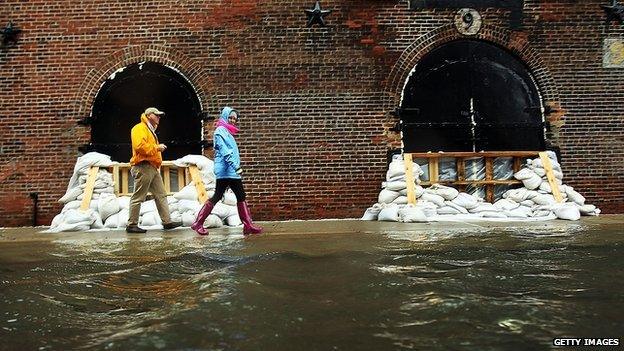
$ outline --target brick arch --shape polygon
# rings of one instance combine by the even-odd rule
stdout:
[[[203,73],[202,66],[195,60],[182,53],[160,45],[139,45],[130,46],[115,52],[104,59],[95,67],[88,72],[78,90],[75,100],[76,104],[74,116],[82,118],[89,115],[98,92],[105,80],[114,72],[129,65],[145,61],[151,61],[171,67],[179,71],[189,82],[198,96],[203,110],[215,105],[213,87],[208,77]]]
[[[530,47],[526,33],[520,32],[514,32],[492,25],[484,24],[478,34],[471,36],[465,36],[458,32],[453,24],[448,24],[431,31],[422,36],[410,46],[405,49],[391,70],[385,89],[388,97],[387,106],[392,110],[399,106],[403,90],[410,74],[422,58],[433,50],[448,42],[460,39],[477,39],[496,44],[514,54],[526,65],[538,88],[544,106],[549,108],[551,112],[546,118],[547,126],[547,142],[554,146],[559,144],[558,138],[559,130],[564,112],[561,108],[558,86],[543,61],[535,50]]]

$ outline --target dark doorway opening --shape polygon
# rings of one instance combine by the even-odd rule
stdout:
[[[520,60],[507,51],[495,45],[476,40],[458,40],[445,44],[426,55],[418,64],[407,82],[399,112],[403,135],[405,152],[449,151],[488,151],[543,150],[545,146],[545,139],[542,107],[539,92],[528,70]]]
[[[140,116],[147,107],[156,107],[166,113],[165,117],[161,118],[157,133],[160,142],[169,146],[163,154],[163,158],[169,160],[180,158],[188,154],[201,154],[203,148],[202,135],[201,105],[193,86],[176,70],[154,62],[144,62],[130,65],[107,80],[98,93],[92,111],[91,150],[110,155],[113,160],[121,162],[128,162],[132,154],[131,148],[130,131],[135,124],[140,122]]]

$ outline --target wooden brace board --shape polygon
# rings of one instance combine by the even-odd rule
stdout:
[[[540,152],[539,155],[543,165],[550,186],[554,197],[557,203],[562,203],[562,196],[560,192],[559,186],[555,178],[551,162],[546,152]]]
[[[203,181],[202,181],[200,173],[196,165],[192,165],[188,167],[188,168],[191,178],[197,190],[199,200],[201,203],[205,203],[207,201],[208,197]]]
[[[84,211],[88,210],[92,198],[94,187],[96,181],[99,168],[98,166],[91,166],[88,172],[85,189],[84,192],[84,196],[81,203],[80,210]]]

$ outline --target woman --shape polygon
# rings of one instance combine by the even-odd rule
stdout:
[[[216,188],[214,194],[203,206],[198,213],[196,220],[191,226],[199,235],[207,235],[208,231],[204,228],[203,224],[217,202],[223,197],[225,190],[229,187],[234,193],[237,199],[237,207],[239,216],[243,224],[243,232],[245,235],[252,234],[261,234],[262,228],[253,224],[251,216],[245,200],[246,196],[242,183],[239,151],[234,136],[240,130],[236,127],[238,120],[238,112],[230,107],[224,107],[213,136],[213,143],[215,155],[214,160],[214,171],[216,178]]]

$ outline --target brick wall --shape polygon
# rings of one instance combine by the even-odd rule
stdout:
[[[388,130],[397,120],[389,113],[397,107],[405,77],[422,56],[439,44],[462,37],[451,25],[455,10],[431,9],[408,12],[406,2],[383,0],[352,0],[320,1],[323,8],[334,10],[326,19],[328,26],[307,28],[304,10],[315,4],[308,0],[141,1],[127,2],[91,1],[33,1],[5,0],[0,8],[0,25],[12,20],[23,31],[16,46],[0,48],[0,226],[30,225],[32,214],[31,192],[39,192],[39,224],[48,224],[61,207],[56,201],[65,192],[80,146],[90,141],[90,128],[76,123],[88,115],[99,87],[112,72],[129,64],[149,60],[173,66],[191,80],[206,110],[214,114],[227,103],[242,111],[242,132],[238,139],[246,175],[245,183],[253,211],[259,220],[314,218],[357,217],[375,201],[385,170],[387,149],[400,146],[398,135]],[[523,30],[511,31],[508,10],[480,10],[485,24],[478,37],[506,47],[524,60],[535,77],[546,105],[551,105],[549,143],[561,148],[566,181],[608,213],[624,211],[623,168],[624,164],[623,127],[624,93],[623,69],[602,69],[602,39],[624,37],[624,26],[613,23],[606,27],[601,6],[605,1],[525,1]],[[205,138],[210,139],[211,123],[206,123]]]

